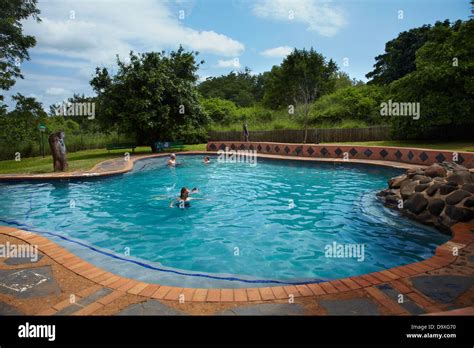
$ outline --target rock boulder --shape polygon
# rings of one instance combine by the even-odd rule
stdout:
[[[435,225],[442,231],[449,232],[452,225],[458,222],[466,222],[474,224],[474,174],[464,167],[455,163],[444,162],[440,164],[434,164],[426,168],[410,169],[405,174],[393,178],[388,181],[390,188],[382,191],[378,194],[383,202],[390,208],[399,209],[408,216],[425,224]],[[403,199],[403,206],[399,206],[400,199]]]

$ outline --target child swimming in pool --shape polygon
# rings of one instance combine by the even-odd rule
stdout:
[[[203,163],[205,164],[209,164],[210,163],[210,159],[207,155],[205,158],[204,156]]]
[[[176,160],[176,156],[175,154],[171,154],[169,159],[167,163],[167,165],[171,167],[175,167],[177,165]]]
[[[189,188],[183,187],[180,193],[180,197],[172,200],[169,207],[173,208],[175,203],[177,203],[180,208],[190,207],[190,200],[195,199],[197,199],[189,197],[189,196],[194,193],[198,193],[200,191],[196,188],[193,188],[190,192]]]

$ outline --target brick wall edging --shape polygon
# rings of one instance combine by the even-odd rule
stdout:
[[[462,165],[470,169],[474,167],[474,152],[473,152],[427,149],[419,148],[384,146],[371,146],[331,144],[299,144],[291,143],[224,141],[213,141],[207,143],[207,151],[214,151],[223,150],[227,147],[233,150],[255,150],[260,154],[266,154],[327,159],[331,158],[342,159],[347,152],[349,160],[353,159],[373,161],[372,160],[397,162],[418,165],[430,165],[434,163],[439,163],[444,161],[453,162],[453,155],[457,154],[457,163]]]

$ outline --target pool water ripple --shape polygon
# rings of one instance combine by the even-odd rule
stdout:
[[[255,167],[242,163],[217,163],[215,156],[210,165],[203,165],[201,156],[178,156],[183,165],[176,168],[165,167],[166,159],[158,158],[139,161],[132,172],[119,176],[88,181],[0,184],[0,218],[34,226],[37,230],[57,233],[122,256],[127,248],[132,257],[144,262],[181,270],[206,274],[222,274],[288,281],[303,279],[331,279],[357,275],[418,261],[433,255],[435,248],[450,238],[435,230],[411,221],[383,207],[374,194],[385,187],[387,179],[399,174],[401,170],[372,166],[316,163],[260,159]],[[333,244],[356,243],[365,245],[364,262],[352,258],[329,258],[325,256],[325,247]],[[178,196],[181,186],[198,187],[201,192],[195,196],[205,199],[191,202],[191,207],[186,209],[169,208],[170,198]],[[158,194],[164,198],[154,199]]]

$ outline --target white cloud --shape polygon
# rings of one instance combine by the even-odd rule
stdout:
[[[233,58],[235,59],[225,60],[218,60],[216,67],[221,68],[238,68],[241,66],[238,58]]]
[[[93,95],[89,82],[97,66],[106,66],[113,72],[117,53],[123,60],[127,60],[130,51],[140,52],[169,50],[176,49],[181,43],[185,49],[214,54],[221,57],[238,57],[245,51],[244,44],[225,35],[208,29],[200,30],[189,27],[186,20],[194,7],[194,0],[155,1],[149,0],[103,0],[99,1],[81,0],[49,0],[37,2],[41,13],[42,22],[38,23],[32,20],[23,21],[24,33],[35,36],[38,44],[30,50],[32,60],[26,63],[27,69],[23,71],[25,80],[18,80],[13,88],[5,93],[7,98],[18,92],[25,94],[32,93],[39,96],[45,107],[69,97],[74,93]],[[179,10],[184,10],[186,15],[184,20],[179,19]],[[49,69],[49,73],[38,74],[33,71],[45,71]],[[75,12],[71,20],[71,11]],[[36,70],[34,66],[41,66]]]
[[[213,31],[201,31],[185,26],[185,21],[179,20],[177,11],[172,10],[169,2],[140,0],[128,1],[107,1],[89,1],[54,0],[46,2],[39,2],[41,13],[42,22],[38,23],[31,20],[25,22],[25,32],[34,35],[37,40],[37,45],[34,50],[43,53],[55,54],[64,57],[79,59],[99,65],[109,65],[115,61],[116,53],[122,57],[127,56],[130,50],[141,51],[175,49],[181,44],[188,49],[229,57],[241,55],[245,48],[242,43],[227,36]],[[74,19],[70,19],[70,11],[74,11]]]
[[[87,80],[79,79],[75,77],[62,76],[47,74],[38,74],[28,70],[24,72],[25,79],[18,79],[13,89],[5,92],[7,103],[11,108],[15,104],[10,100],[11,96],[18,92],[27,95],[35,95],[39,101],[43,103],[43,107],[47,112],[50,105],[60,102],[72,96],[74,92],[87,95],[93,95],[92,90]]]
[[[63,88],[51,87],[46,90],[46,94],[51,95],[64,95],[66,92],[67,91]]]
[[[57,60],[51,59],[35,58],[34,60],[34,64],[38,64],[49,67],[56,68],[66,68],[75,69],[90,68],[94,68],[94,65],[83,61],[69,60]]]
[[[325,0],[258,0],[253,6],[252,11],[254,15],[261,18],[287,22],[297,22],[307,25],[307,30],[316,32],[323,36],[334,36],[346,23],[346,19],[341,9],[333,5],[331,1]]]
[[[281,58],[285,57],[290,54],[293,50],[293,48],[288,46],[281,46],[277,47],[268,49],[265,50],[260,53],[262,56],[274,58]]]

